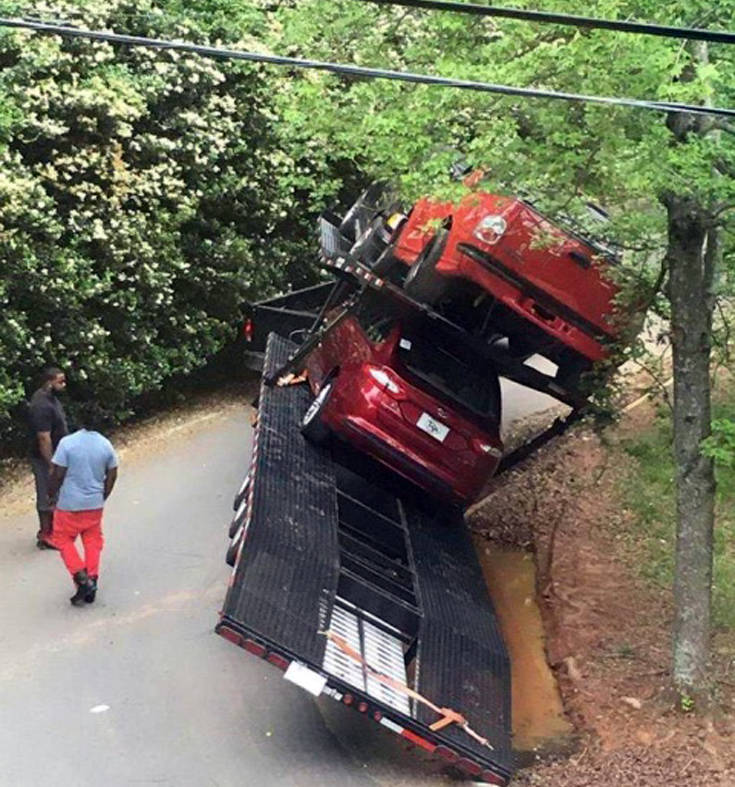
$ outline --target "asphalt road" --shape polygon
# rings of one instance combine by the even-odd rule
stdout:
[[[380,784],[414,786],[448,783],[439,766],[403,752],[399,738],[328,700],[314,701],[307,693],[283,680],[280,672],[212,633],[230,572],[223,562],[233,492],[237,489],[249,457],[252,434],[246,406],[233,408],[162,434],[155,444],[123,453],[119,483],[105,511],[106,548],[103,554],[101,587],[96,604],[78,610],[67,600],[74,589],[56,552],[38,552],[33,545],[37,521],[29,499],[26,513],[0,511],[0,569],[3,591],[0,613],[0,785],[19,787],[111,787],[152,784],[179,787],[274,785],[359,787]],[[543,401],[526,392],[513,392],[512,414],[539,408]]]

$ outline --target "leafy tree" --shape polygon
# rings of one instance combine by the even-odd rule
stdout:
[[[241,300],[261,295],[288,280],[301,282],[311,274],[304,262],[304,248],[311,246],[311,225],[301,204],[313,183],[302,171],[302,151],[293,158],[284,147],[272,101],[272,85],[257,66],[8,30],[0,32],[0,297],[0,433],[9,433],[11,408],[24,398],[24,389],[44,363],[54,361],[69,370],[71,400],[92,399],[111,418],[126,414],[137,396],[200,366],[234,336]],[[226,0],[212,0],[193,10],[178,2],[153,3],[148,0],[91,1],[34,6],[34,14],[79,25],[146,36],[251,45],[250,34],[262,35],[263,16],[254,8]],[[0,9],[5,16],[24,12],[18,4],[2,2]]]

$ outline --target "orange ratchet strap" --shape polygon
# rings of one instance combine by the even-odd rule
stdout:
[[[481,736],[472,729],[463,715],[451,709],[440,707],[406,685],[392,678],[377,671],[356,651],[340,636],[329,630],[319,632],[336,645],[343,653],[359,663],[378,681],[415,700],[427,706],[442,717],[429,726],[432,731],[438,731],[451,724],[455,723],[474,739],[481,744],[492,750],[492,746],[487,739]]]

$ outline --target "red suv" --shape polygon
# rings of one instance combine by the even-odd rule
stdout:
[[[497,374],[485,365],[478,365],[466,352],[432,328],[430,335],[420,323],[386,315],[386,306],[365,295],[358,310],[332,329],[307,359],[306,369],[315,398],[303,417],[302,430],[306,437],[319,443],[333,433],[432,494],[465,506],[477,498],[497,467],[504,449],[499,437],[500,409],[500,388]]]
[[[468,195],[457,205],[425,198],[417,202],[392,242],[391,255],[409,267],[403,287],[416,299],[435,304],[454,297],[460,287],[475,286],[477,294],[471,302],[479,303],[484,292],[489,318],[483,322],[505,335],[521,349],[521,356],[528,347],[547,356],[559,365],[559,375],[573,383],[580,374],[609,355],[609,345],[619,337],[614,301],[618,289],[604,270],[613,261],[609,252],[567,229],[557,226],[522,199],[477,192]]]

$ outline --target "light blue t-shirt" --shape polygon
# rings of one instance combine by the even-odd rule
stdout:
[[[110,441],[98,432],[82,429],[61,439],[52,458],[53,463],[67,469],[60,491],[57,506],[60,510],[71,511],[89,510],[102,508],[104,504],[104,483],[107,470],[118,466],[118,459]]]

